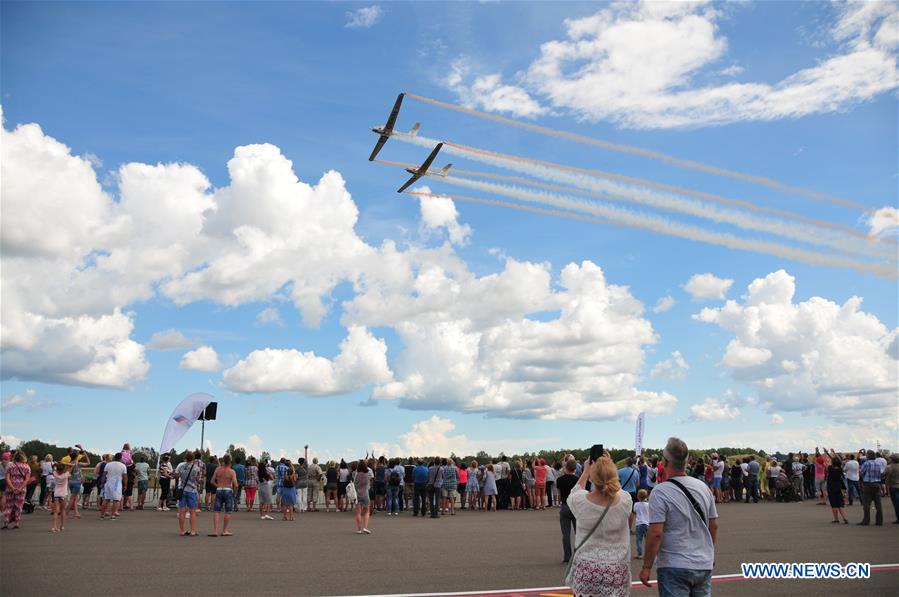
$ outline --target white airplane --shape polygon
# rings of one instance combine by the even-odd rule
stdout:
[[[383,127],[373,127],[371,130],[380,136],[368,160],[373,161],[386,142],[393,133],[393,129],[401,107],[402,102],[404,97],[404,93],[400,93],[397,98],[386,123]],[[420,128],[420,123],[415,123],[407,134],[412,137],[416,136]]]

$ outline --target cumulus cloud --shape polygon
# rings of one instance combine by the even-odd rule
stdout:
[[[452,420],[435,416],[415,423],[409,431],[401,435],[398,443],[382,442],[373,442],[369,444],[372,454],[390,456],[449,456],[453,454],[460,456],[473,455],[482,450],[493,455],[502,452],[520,453],[527,451],[535,451],[558,440],[558,438],[540,438],[536,437],[516,438],[503,438],[475,439],[461,433],[453,433],[456,429],[456,425]]]
[[[208,372],[216,371],[222,367],[216,352],[212,347],[203,345],[192,351],[185,353],[179,365],[180,368],[185,369]]]
[[[14,435],[8,434],[4,434],[0,437],[0,441],[4,442],[12,448],[18,447],[22,443],[22,439]]]
[[[531,118],[544,114],[547,110],[522,87],[504,83],[500,74],[495,73],[476,75],[470,59],[462,56],[451,63],[450,70],[443,83],[457,95],[461,103],[467,107],[495,112],[501,112],[520,117]]]
[[[776,414],[772,414],[770,420],[772,424],[774,424],[778,425],[783,424],[784,420],[784,419],[781,415],[774,413]]]
[[[378,5],[373,5],[368,7],[364,7],[354,10],[345,12],[346,19],[345,28],[370,28],[379,22],[383,16],[384,12],[382,8]]]
[[[866,222],[869,227],[869,234],[872,236],[885,236],[891,234],[896,234],[899,229],[899,209],[892,206],[887,206],[876,210],[867,216]]]
[[[178,349],[192,348],[195,344],[188,339],[178,330],[174,329],[171,329],[154,333],[147,344],[147,348],[163,351],[180,350]]]
[[[671,353],[671,358],[659,362],[651,369],[651,378],[663,378],[675,381],[682,381],[685,377],[689,366],[679,351],[675,351]]]
[[[284,328],[284,324],[279,311],[276,307],[270,306],[261,311],[257,316],[257,321],[264,324],[270,323]]]
[[[669,295],[664,297],[659,298],[652,310],[655,313],[660,313],[665,312],[671,309],[676,303],[675,299]]]
[[[383,340],[375,338],[365,327],[352,326],[340,346],[340,353],[333,360],[318,356],[312,352],[302,352],[292,349],[266,349],[254,351],[234,366],[223,372],[223,379],[227,387],[233,391],[248,393],[267,393],[291,391],[309,395],[320,396],[344,393],[375,383],[387,383],[393,378],[386,359],[387,345]]]
[[[724,299],[734,280],[730,279],[720,278],[710,273],[692,275],[684,287],[694,300],[707,300]]]
[[[776,406],[779,411],[809,411],[826,415],[836,420],[865,420],[873,424],[896,424],[899,362],[893,349],[899,329],[889,329],[875,316],[861,310],[861,297],[851,297],[842,305],[818,296],[794,303],[795,279],[783,269],[751,282],[742,302],[730,300],[721,308],[705,308],[693,318],[717,326],[733,335],[719,365],[730,370],[734,380],[751,385],[757,392],[761,401]]]
[[[449,197],[429,197],[421,196],[420,203],[421,221],[426,230],[445,230],[451,243],[455,245],[465,245],[471,233],[471,228],[466,224],[461,224],[457,221],[459,215],[454,202]],[[430,193],[430,188],[425,186],[421,188],[421,193]]]
[[[718,26],[724,14],[738,9],[707,2],[615,2],[589,17],[565,20],[566,37],[541,44],[538,56],[518,78],[518,86],[503,85],[500,74],[483,75],[471,83],[465,60],[453,69],[447,83],[467,106],[531,117],[549,110],[565,111],[588,121],[608,120],[629,128],[664,128],[723,124],[742,121],[766,121],[842,110],[897,88],[896,56],[899,45],[899,12],[894,2],[850,2],[821,9],[835,14],[827,35],[827,55],[775,81],[753,79],[751,64],[721,67],[728,58],[728,40]]]
[[[224,385],[235,392],[296,392],[325,396],[374,385],[373,399],[396,399],[404,408],[444,408],[518,417],[609,419],[637,412],[668,413],[676,402],[674,396],[637,388],[647,346],[657,340],[641,304],[624,288],[607,282],[601,269],[593,263],[570,264],[554,275],[550,265],[505,259],[500,271],[476,276],[454,251],[470,234],[451,202],[422,203],[422,227],[446,229],[450,242],[434,247],[412,245],[401,249],[391,240],[372,247],[355,233],[358,210],[339,172],[327,171],[315,185],[298,180],[291,162],[273,145],[238,146],[228,164],[229,181],[214,189],[199,169],[188,164],[125,164],[116,171],[115,197],[100,186],[90,161],[76,156],[33,124],[3,131],[4,226],[1,342],[5,377],[125,388],[148,373],[143,346],[131,339],[134,315],[123,310],[131,303],[162,297],[181,305],[203,300],[229,307],[288,297],[307,325],[316,327],[331,307],[332,292],[339,284],[350,283],[354,295],[342,305],[347,336],[334,359],[299,350],[259,348],[223,373]],[[400,341],[395,366],[388,364],[386,343],[367,330],[377,327],[391,328]],[[162,350],[184,343],[183,335],[171,330],[155,335],[149,344]],[[185,363],[212,369],[213,349],[197,349]],[[53,235],[38,234],[43,212]]]
[[[740,416],[741,412],[740,409],[724,400],[720,400],[715,398],[706,398],[702,403],[691,406],[690,410],[693,419],[697,421],[718,421],[733,420]]]
[[[398,399],[403,407],[418,409],[439,408],[519,417],[607,419],[621,417],[643,410],[652,413],[669,412],[677,400],[669,394],[644,391],[635,387],[644,361],[644,346],[656,342],[651,324],[642,317],[642,306],[624,287],[608,284],[600,267],[590,262],[565,266],[559,278],[560,291],[553,290],[548,267],[508,260],[504,272],[480,278],[430,267],[420,273],[404,294],[385,297],[378,293],[363,293],[347,305],[347,317],[374,325],[392,325],[406,348],[396,359],[397,380],[374,389],[375,399]],[[543,311],[558,311],[557,317],[536,319],[525,315]]]

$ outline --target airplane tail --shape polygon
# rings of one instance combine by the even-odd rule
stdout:
[[[453,165],[452,163],[447,163],[438,173],[438,175],[441,176],[445,177],[448,173],[448,172]]]
[[[416,122],[410,130],[408,134],[409,136],[414,137],[417,135],[421,127],[421,123],[417,122]]]

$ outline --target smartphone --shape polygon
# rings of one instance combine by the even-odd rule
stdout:
[[[603,444],[595,444],[591,447],[590,454],[590,460],[595,462],[601,457],[602,457],[604,453],[604,449]]]

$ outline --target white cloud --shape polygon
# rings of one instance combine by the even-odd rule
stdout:
[[[684,287],[694,300],[705,300],[724,299],[734,280],[730,279],[719,278],[710,273],[692,275]]]
[[[466,57],[459,57],[451,64],[449,73],[444,80],[444,84],[459,97],[460,102],[467,107],[481,109],[493,112],[502,112],[521,117],[532,118],[546,113],[546,109],[542,106],[522,87],[503,83],[501,75],[495,73],[476,76],[471,61]]]
[[[264,450],[262,438],[259,435],[253,434],[247,438],[246,442],[239,442],[235,443],[235,447],[244,449],[247,456],[260,456]]]
[[[445,229],[451,242],[455,245],[461,246],[466,244],[471,232],[470,226],[458,222],[458,212],[452,199],[447,197],[429,197],[421,196],[420,201],[421,221],[426,230],[432,230]],[[421,188],[421,192],[430,194],[430,189],[426,186]]]
[[[686,372],[690,367],[678,350],[671,353],[671,358],[659,362],[651,369],[651,378],[663,378],[675,381],[681,381],[685,378]]]
[[[174,329],[171,329],[154,333],[147,344],[147,348],[163,351],[180,350],[178,349],[192,348],[195,344],[188,339],[178,330]]]
[[[541,44],[538,57],[520,78],[520,86],[502,86],[500,74],[491,74],[468,85],[464,61],[446,81],[466,105],[530,117],[547,111],[532,95],[536,95],[554,110],[565,110],[586,121],[608,120],[625,127],[662,128],[721,124],[743,121],[774,120],[842,110],[897,87],[896,60],[899,32],[896,3],[888,2],[851,2],[822,9],[837,12],[828,34],[829,50],[816,64],[809,64],[777,81],[731,80],[744,67],[733,65],[721,69],[721,62],[727,59],[728,41],[718,27],[723,14],[734,11],[730,6],[703,2],[615,2],[590,17],[565,20],[566,37]],[[726,80],[703,83],[711,73]],[[500,102],[493,94],[509,99]],[[510,87],[504,94],[496,91]]]
[[[784,418],[780,415],[775,413],[771,415],[771,419],[770,420],[772,424],[774,424],[778,425],[783,424],[784,420]]]
[[[179,365],[180,368],[207,372],[216,371],[222,367],[216,352],[212,347],[203,345],[192,351],[185,353]]]
[[[704,402],[691,406],[691,414],[693,419],[699,421],[716,421],[733,420],[740,416],[741,412],[740,409],[726,401],[713,398],[706,398]]]
[[[869,227],[869,234],[872,236],[885,236],[889,234],[896,234],[899,229],[899,209],[892,206],[886,206],[876,210],[867,216],[866,222]]]
[[[3,434],[0,439],[7,444],[12,448],[16,448],[22,441],[22,439],[14,435],[8,434]]]
[[[296,350],[272,349],[256,350],[232,367],[224,371],[223,379],[227,387],[233,391],[266,393],[290,391],[317,396],[340,394],[376,383],[389,383],[392,379],[392,373],[387,363],[387,346],[384,341],[376,338],[365,328],[353,326],[341,344],[339,355],[332,360],[316,355],[312,352],[301,352]]]
[[[854,296],[841,305],[818,296],[794,304],[795,279],[782,269],[752,282],[742,303],[730,299],[722,308],[706,308],[693,318],[717,326],[733,335],[720,364],[730,369],[734,380],[754,386],[762,403],[774,404],[779,411],[805,411],[823,414],[837,420],[896,421],[899,362],[895,350],[899,329],[890,330],[874,315],[861,311],[861,298]]]
[[[505,260],[500,272],[477,276],[455,252],[454,245],[397,247],[391,240],[372,247],[355,233],[358,210],[339,172],[326,172],[314,186],[300,181],[279,148],[266,144],[238,147],[228,164],[229,184],[214,189],[198,168],[187,164],[126,164],[117,169],[117,198],[103,191],[90,164],[31,124],[3,133],[4,216],[3,221],[2,344],[5,376],[63,383],[125,387],[147,374],[144,347],[131,339],[135,317],[123,310],[131,303],[161,296],[181,305],[203,300],[232,307],[287,296],[309,326],[316,326],[330,309],[331,293],[339,284],[350,283],[355,295],[343,304],[342,324],[350,330],[335,359],[297,350],[260,348],[223,373],[224,385],[238,392],[293,391],[325,396],[375,384],[374,399],[397,399],[404,408],[443,408],[518,417],[610,419],[645,410],[651,413],[669,412],[677,400],[671,394],[643,391],[636,386],[644,366],[645,346],[657,341],[640,303],[623,287],[607,283],[601,269],[592,263],[568,264],[555,280],[549,264]],[[422,226],[442,226],[458,244],[470,234],[449,203],[425,205]],[[394,377],[385,344],[367,329],[390,327],[400,339]],[[51,212],[52,239],[39,235],[42,211]],[[165,331],[152,344],[163,348],[184,339]],[[65,218],[56,218],[57,209],[70,210]]]
[[[345,28],[370,28],[379,22],[383,16],[384,12],[382,8],[378,5],[373,5],[368,7],[364,7],[354,10],[346,12],[346,19]]]
[[[284,328],[284,324],[279,311],[276,307],[270,306],[261,311],[257,316],[257,321],[264,324],[271,323]]]
[[[460,433],[455,433],[456,425],[452,420],[434,416],[413,424],[411,430],[401,435],[398,443],[382,442],[373,442],[368,445],[374,455],[397,456],[440,456],[449,457],[452,453],[460,457],[473,455],[482,450],[490,454],[507,453],[518,453],[538,450],[557,441],[559,438],[541,438],[535,437],[474,439]]]
[[[625,288],[607,283],[601,269],[593,263],[570,264],[561,271],[558,293],[553,290],[547,267],[507,260],[504,272],[477,279],[467,272],[452,272],[433,267],[424,268],[404,293],[386,297],[374,289],[357,297],[347,305],[348,318],[374,326],[393,325],[406,350],[395,359],[396,381],[374,389],[375,399],[399,399],[402,406],[415,409],[443,409],[500,414],[516,417],[609,419],[627,416],[642,409],[652,413],[669,412],[677,400],[669,394],[644,391],[635,387],[645,357],[643,346],[656,341],[650,322],[642,317],[642,307]],[[547,319],[529,319],[527,313],[558,310],[558,316]]]
[[[36,399],[37,391],[32,388],[27,388],[24,394],[16,394],[4,399],[0,403],[0,410],[8,410],[14,408],[23,408],[30,411],[54,407],[55,403],[53,401],[39,400]]]
[[[675,299],[670,295],[659,298],[652,310],[655,313],[660,313],[665,312],[671,309],[676,303]]]

